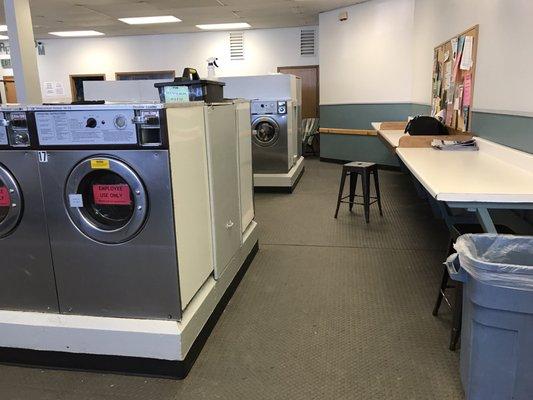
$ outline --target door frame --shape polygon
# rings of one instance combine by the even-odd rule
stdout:
[[[14,75],[6,75],[5,77],[4,75],[1,81],[4,87],[3,95],[5,95],[5,99],[2,99],[4,103],[8,104],[8,99],[6,83],[13,83],[13,85],[15,88],[15,96],[16,94],[16,84],[15,80]]]
[[[103,81],[107,81],[107,77],[105,73],[88,74],[84,74],[83,73],[79,74],[70,74],[69,76],[69,80],[71,91],[71,97],[74,102],[75,97],[76,98],[77,98],[77,94],[75,91],[75,83],[74,78],[87,77],[103,77]]]
[[[316,84],[317,88],[316,100],[317,108],[317,118],[320,117],[320,66],[318,65],[303,65],[299,66],[285,66],[277,67],[277,72],[280,73],[280,70],[283,69],[316,69],[317,75],[316,74],[317,78]]]

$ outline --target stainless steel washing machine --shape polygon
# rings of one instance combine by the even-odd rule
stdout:
[[[168,143],[165,125],[165,112],[161,105],[82,106],[47,106],[33,108],[40,153],[39,166],[57,283],[60,311],[67,314],[136,318],[180,319],[182,310],[180,302],[177,253],[174,222]]]
[[[53,268],[38,170],[37,152],[31,148],[36,144],[35,139],[29,132],[26,110],[22,107],[2,106],[0,110],[0,309],[11,310],[48,312],[58,312],[58,303]]]
[[[288,115],[288,101],[253,100],[251,103],[252,127],[252,144],[253,170],[254,174],[269,173],[287,173],[292,166],[293,161],[289,154]]]

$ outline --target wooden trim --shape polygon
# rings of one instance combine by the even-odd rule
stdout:
[[[300,69],[311,68],[315,68],[319,69],[319,65],[303,65],[301,66],[285,66],[277,67],[277,69],[278,73],[280,69]]]
[[[377,136],[377,131],[373,130],[364,130],[354,129],[332,128],[320,128],[319,130],[320,134],[334,134],[345,135],[368,136]]]
[[[435,49],[445,45],[450,42],[450,40],[456,37],[462,36],[468,34],[470,31],[475,30],[479,31],[479,24],[477,24],[473,26],[454,36],[452,38],[445,41],[436,46]]]
[[[85,77],[103,77],[103,80],[106,81],[107,77],[105,73],[98,73],[94,74],[70,74],[69,76],[69,80],[71,92],[71,99],[73,100],[77,97],[77,93],[75,93],[75,89],[74,78]]]
[[[385,122],[381,122],[380,125],[380,130],[405,130],[407,123],[407,121],[387,121]]]
[[[434,139],[445,140],[459,140],[463,141],[472,139],[472,135],[461,134],[461,135],[426,135],[409,136],[411,135],[402,136],[399,141],[399,148],[427,148],[431,147],[431,143]]]
[[[133,71],[127,72],[129,71],[121,72],[115,72],[115,80],[121,80],[118,78],[122,75],[131,75],[135,76],[136,75],[157,74],[173,74],[174,78],[176,77],[176,71],[174,70],[159,70],[157,71]]]

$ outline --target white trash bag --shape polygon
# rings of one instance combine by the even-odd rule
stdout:
[[[457,252],[446,261],[450,266],[458,255],[460,267],[473,278],[483,283],[495,286],[529,291],[533,291],[533,236],[523,236],[488,234],[466,234],[459,237],[454,247]]]

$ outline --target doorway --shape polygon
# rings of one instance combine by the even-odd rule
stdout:
[[[300,77],[302,85],[302,118],[319,118],[319,65],[313,65],[311,66],[298,66],[278,67],[278,73],[291,74]]]
[[[13,76],[4,76],[3,79],[5,90],[6,99],[6,103],[17,103],[17,95],[16,90],[15,81]]]
[[[319,102],[319,65],[312,65],[310,66],[298,66],[278,67],[278,73],[291,74],[300,77],[301,81],[302,91],[301,119],[314,118],[319,118],[320,113]],[[316,125],[312,124],[303,124],[300,130],[300,139],[309,133],[305,131],[304,125],[310,128],[309,131],[315,132],[306,143],[302,143],[302,153],[305,155],[318,155],[320,152],[320,137],[316,132],[319,124],[315,121]]]
[[[84,94],[83,81],[102,81],[106,80],[105,74],[85,74],[83,75],[70,75],[70,80],[72,100],[74,102],[80,102],[84,101]]]

